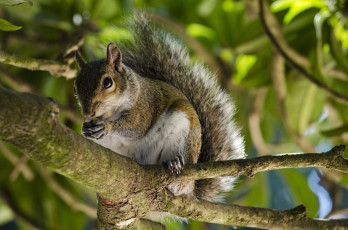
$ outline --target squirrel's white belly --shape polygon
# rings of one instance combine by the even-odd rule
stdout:
[[[161,115],[157,121],[142,138],[134,138],[124,137],[116,133],[110,133],[101,139],[96,140],[97,143],[120,154],[131,158],[140,164],[160,164],[171,159],[185,151],[187,151],[186,147],[187,139],[189,135],[190,127],[190,122],[184,112],[178,111],[171,113],[165,113]]]

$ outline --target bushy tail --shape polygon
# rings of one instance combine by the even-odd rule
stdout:
[[[133,19],[129,22],[129,26],[134,38],[134,43],[120,46],[123,56],[123,62],[129,67],[142,76],[163,81],[171,84],[184,93],[195,109],[199,117],[202,128],[202,147],[199,162],[216,161],[244,158],[244,144],[239,129],[234,123],[233,119],[235,107],[228,94],[223,91],[218,84],[215,76],[201,64],[192,62],[189,57],[186,50],[180,42],[167,32],[157,29],[151,24],[143,13],[136,13]],[[195,195],[201,199],[217,201],[219,192],[231,188],[233,180],[232,176],[223,178],[207,179],[196,181]]]

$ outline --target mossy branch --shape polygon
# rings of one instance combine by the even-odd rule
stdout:
[[[181,196],[177,197],[172,196],[172,202],[168,210],[172,213],[180,215],[187,218],[213,223],[222,224],[236,227],[239,226],[243,226],[270,229],[287,229],[291,230],[298,229],[346,229],[348,225],[348,219],[324,220],[313,219],[307,217],[307,212],[305,207],[301,205],[289,210],[275,210],[263,208],[248,207],[236,205],[220,204],[212,203],[205,201],[195,201]]]
[[[249,159],[243,159],[215,162],[207,162],[196,164],[192,164],[185,166],[185,169],[182,174],[174,178],[170,178],[170,182],[177,181],[194,180],[206,178],[214,178],[222,176],[229,176],[231,175],[236,177],[242,175],[253,177],[256,173],[287,168],[323,167],[336,170],[344,173],[348,173],[348,159],[341,156],[346,147],[343,145],[339,145],[326,152],[320,153],[294,153],[275,155],[262,156],[260,157]],[[147,166],[149,171],[153,169]]]
[[[38,59],[20,56],[20,55],[13,54],[0,50],[0,62],[18,67],[33,70],[49,71],[52,75],[57,76],[63,76],[67,78],[67,79],[71,79],[77,75],[77,71],[73,69],[70,68],[69,65],[58,61],[52,60]]]
[[[177,177],[173,176],[161,166],[141,166],[129,159],[117,154],[82,137],[62,124],[58,118],[58,108],[56,104],[48,99],[27,93],[19,93],[0,87],[0,139],[15,145],[35,161],[98,192],[99,196],[98,218],[100,223],[113,229],[118,227],[117,222],[129,223],[136,218],[143,217],[150,211],[166,211],[181,216],[197,220],[235,226],[250,226],[266,228],[277,228],[281,225],[283,229],[319,226],[324,228],[334,227],[338,229],[348,225],[348,220],[339,220],[321,221],[307,218],[303,208],[286,211],[282,211],[211,203],[204,201],[196,201],[183,197],[175,197],[165,189],[168,183],[179,180],[207,178],[226,175],[239,175],[244,174],[250,176],[258,172],[282,168],[319,166],[328,167],[347,173],[348,165],[347,160],[342,158],[343,146],[334,147],[331,151],[321,154],[314,153],[306,154],[275,156],[267,156],[251,159],[222,162],[216,162],[187,165],[182,175]]]

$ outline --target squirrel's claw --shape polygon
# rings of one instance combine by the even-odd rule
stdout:
[[[103,123],[98,123],[94,124],[93,122],[84,122],[82,128],[82,133],[86,138],[95,139],[100,139],[106,135],[105,126],[105,124]]]
[[[170,160],[166,162],[166,164],[168,168],[171,172],[171,173],[175,174],[174,173],[178,175],[179,174],[180,174],[184,167],[184,160],[182,156],[180,155],[176,157],[175,158]]]

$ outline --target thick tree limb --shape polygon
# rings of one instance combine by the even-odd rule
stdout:
[[[69,67],[69,65],[56,61],[50,60],[38,59],[25,57],[14,54],[13,54],[0,50],[0,62],[18,67],[27,69],[32,70],[38,70],[47,71],[51,73],[52,75],[57,76],[63,76],[67,78],[68,79],[70,79],[76,76],[77,72]]]
[[[320,221],[305,218],[304,210],[280,211],[231,205],[215,204],[203,201],[196,201],[182,197],[175,197],[164,188],[168,183],[179,180],[206,178],[225,175],[239,175],[243,174],[251,176],[258,172],[280,168],[320,166],[329,167],[345,172],[348,170],[348,162],[340,155],[344,149],[343,145],[339,146],[326,153],[320,154],[316,153],[278,156],[268,156],[252,159],[223,162],[216,162],[188,165],[181,176],[175,177],[161,166],[141,166],[126,157],[121,156],[82,137],[63,125],[57,117],[58,108],[51,100],[27,93],[18,93],[0,87],[0,138],[15,145],[22,150],[32,159],[57,172],[98,192],[99,196],[98,218],[101,225],[109,229],[116,229],[119,222],[130,223],[134,218],[143,217],[150,211],[167,211],[177,215],[198,220],[230,225],[235,226],[255,226],[267,228],[277,228],[281,226],[285,229],[287,224],[293,228],[300,226],[319,226],[325,228],[332,226],[339,228],[348,225],[348,220]],[[285,225],[283,220],[289,220]]]
[[[136,170],[142,168],[129,159],[119,155],[92,142],[87,140],[66,127],[58,120],[58,107],[51,100],[27,93],[20,93],[2,88],[0,88],[0,138],[16,146],[25,152],[32,159],[57,172],[85,185],[102,194],[111,197],[114,192],[119,192],[120,195],[125,195],[127,191],[110,189],[110,185],[115,184],[124,185],[125,188],[130,187],[128,181],[125,185],[123,179],[129,176],[135,176],[128,167],[132,168]],[[105,175],[114,175],[106,179]],[[103,185],[100,181],[104,181]]]

